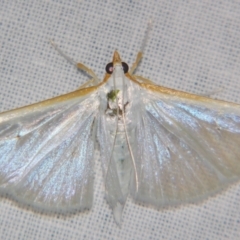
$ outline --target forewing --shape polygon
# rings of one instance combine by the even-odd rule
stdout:
[[[139,104],[140,117],[136,121],[135,133],[132,142],[135,142],[133,146],[134,160],[136,163],[138,184],[131,187],[133,197],[138,201],[160,207],[198,201],[217,192],[229,183],[238,180],[240,176],[240,109],[239,105],[200,97],[196,97],[189,98],[141,89],[142,98]]]
[[[60,212],[69,211],[77,209],[91,208],[93,196],[93,166],[95,131],[95,117],[98,112],[99,101],[97,97],[97,90],[83,96],[75,97],[76,94],[69,97],[62,97],[44,102],[20,109],[0,114],[0,188],[2,192],[6,192],[21,202],[30,204],[42,210],[46,210]]]

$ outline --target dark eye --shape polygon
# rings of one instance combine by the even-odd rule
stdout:
[[[113,70],[113,63],[111,62],[107,64],[105,70],[106,68],[106,72],[109,74],[112,74]]]
[[[128,65],[124,62],[122,62],[122,66],[124,73],[127,73],[129,69]]]

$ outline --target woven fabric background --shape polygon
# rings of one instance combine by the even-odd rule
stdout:
[[[216,93],[215,98],[240,103],[240,2],[232,0],[189,1],[149,0],[124,0],[120,1],[80,0],[67,1],[61,0],[34,0],[28,1],[0,0],[0,112],[36,102],[72,91],[79,87],[88,77],[77,70],[63,58],[51,47],[49,40],[54,39],[61,49],[76,61],[82,62],[94,70],[99,77],[103,77],[106,64],[111,60],[114,49],[118,50],[123,60],[131,65],[142,43],[149,18],[153,20],[153,28],[146,46],[144,57],[137,71],[138,74],[144,76],[161,85],[198,94]],[[226,191],[197,205],[188,205],[161,211],[136,205],[130,198],[127,202],[123,214],[123,223],[121,229],[115,224],[111,210],[104,199],[104,189],[100,163],[96,162],[95,170],[96,174],[95,180],[94,203],[92,210],[69,217],[57,216],[47,216],[17,205],[14,201],[2,197],[0,201],[0,239],[52,239],[64,240],[87,239],[187,239],[230,240],[240,239],[240,184],[231,187]]]

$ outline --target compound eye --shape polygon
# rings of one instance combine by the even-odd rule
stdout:
[[[124,73],[127,73],[129,69],[129,67],[127,63],[123,62],[122,61],[122,66]]]
[[[113,68],[113,63],[111,62],[107,64],[105,69],[108,74],[112,74],[114,67]]]

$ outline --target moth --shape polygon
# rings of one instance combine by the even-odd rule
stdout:
[[[142,57],[142,52],[138,53],[135,63],[130,69],[126,63],[121,60],[119,53],[115,50],[112,62],[107,64],[104,79],[99,81],[94,72],[81,63],[76,63],[77,67],[87,72],[93,78],[75,91],[55,98],[0,114],[0,189],[2,193],[7,193],[17,200],[43,210],[60,213],[67,213],[91,208],[93,201],[94,157],[99,156],[101,160],[106,198],[109,205],[113,210],[114,219],[120,226],[122,213],[126,201],[129,195],[137,202],[158,208],[168,207],[190,202],[196,202],[218,192],[224,187],[240,179],[240,106],[236,104],[217,100],[159,86],[147,79],[133,73]]]

